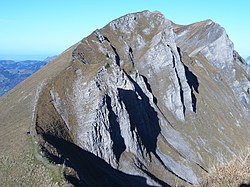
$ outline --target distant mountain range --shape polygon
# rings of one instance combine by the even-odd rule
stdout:
[[[246,62],[247,62],[249,66],[250,64],[250,56],[246,58]]]
[[[34,73],[47,63],[55,57],[49,57],[41,61],[33,60],[18,61],[8,60],[0,60],[0,96],[1,96],[17,85],[19,83]]]

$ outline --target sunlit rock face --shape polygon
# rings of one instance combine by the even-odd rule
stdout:
[[[37,138],[44,155],[54,162],[63,165],[65,178],[70,182],[80,185],[99,186],[125,186],[129,184],[137,186],[165,186],[177,184],[196,184],[202,175],[208,171],[214,162],[225,161],[237,156],[239,149],[248,145],[250,136],[249,91],[250,86],[249,77],[249,71],[245,63],[233,48],[233,44],[222,27],[210,20],[184,26],[175,24],[165,18],[161,13],[145,11],[126,15],[111,22],[103,28],[95,31],[89,36],[69,49],[71,54],[70,65],[57,76],[46,83],[43,87],[36,105],[36,126]]]

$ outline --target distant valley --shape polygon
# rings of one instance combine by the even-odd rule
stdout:
[[[55,57],[49,57],[41,61],[35,60],[14,61],[12,60],[0,60],[0,96],[4,95],[7,92],[13,88],[19,83],[34,73],[47,63]]]

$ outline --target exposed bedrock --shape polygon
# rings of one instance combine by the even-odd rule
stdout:
[[[222,28],[210,20],[186,26],[176,25],[164,17],[161,13],[145,11],[126,15],[111,22],[102,29],[97,30],[70,49],[72,54],[70,65],[57,76],[46,83],[41,90],[35,111],[35,115],[37,138],[42,151],[50,160],[63,166],[65,179],[76,185],[83,186],[171,186],[175,184],[194,184],[198,182],[203,174],[209,171],[212,162],[223,162],[239,155],[239,149],[248,145],[250,135],[249,122],[249,72],[241,58],[233,49],[233,45]],[[231,77],[229,72],[234,72]]]

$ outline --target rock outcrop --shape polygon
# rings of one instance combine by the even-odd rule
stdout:
[[[249,70],[244,62],[233,48],[233,44],[229,39],[224,29],[219,25],[209,20],[185,26],[175,24],[165,18],[161,13],[145,11],[137,13],[129,14],[111,22],[103,28],[96,31],[66,51],[69,55],[67,67],[51,79],[47,79],[38,93],[33,122],[35,127],[36,137],[43,154],[52,161],[62,165],[65,178],[73,184],[83,186],[165,186],[177,184],[196,184],[204,173],[208,172],[213,162],[222,162],[237,156],[240,149],[249,145],[250,137],[249,91],[250,87]],[[55,61],[60,64],[60,55]]]

